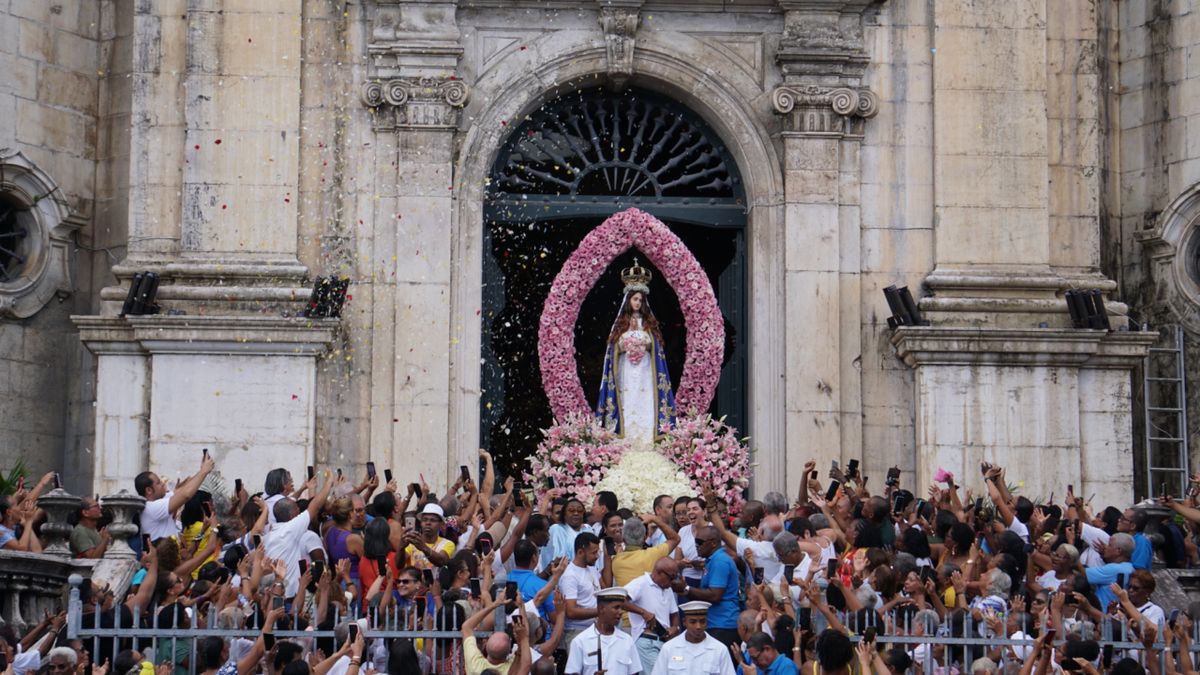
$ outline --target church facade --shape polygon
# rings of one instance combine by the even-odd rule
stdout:
[[[548,418],[535,361],[539,301],[572,245],[611,214],[635,206],[663,220],[688,244],[711,276],[727,326],[725,363],[715,408],[747,433],[756,452],[753,492],[795,491],[804,461],[861,460],[879,484],[888,466],[900,466],[907,484],[927,484],[939,466],[977,484],[980,461],[1000,462],[1026,495],[1045,498],[1065,483],[1102,504],[1122,504],[1163,487],[1178,495],[1200,413],[1183,392],[1200,368],[1200,119],[1200,3],[1174,0],[369,0],[10,1],[0,9],[0,136],[0,431],[0,464],[64,469],[68,487],[80,493],[130,489],[135,473],[187,474],[207,447],[229,474],[255,482],[274,466],[324,465],[359,475],[366,461],[441,484],[488,446],[514,470]],[[617,305],[597,291],[595,322],[582,315],[576,343],[585,385],[598,369],[587,336],[606,332]],[[304,316],[317,276],[350,279],[340,319]],[[892,328],[883,289],[908,286],[926,322]],[[1098,291],[1108,328],[1073,321],[1067,291]],[[129,287],[152,272],[158,286],[145,307],[128,307]],[[665,320],[666,352],[683,350],[682,327]],[[683,289],[655,289],[651,296],[666,315]],[[1143,367],[1148,353],[1174,362]]]

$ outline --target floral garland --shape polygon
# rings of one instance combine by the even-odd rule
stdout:
[[[736,438],[736,429],[725,424],[724,418],[715,419],[710,414],[679,417],[676,424],[658,444],[659,451],[688,477],[696,495],[709,488],[729,505],[731,513],[739,513],[744,503],[743,493],[749,482],[749,451],[744,441]]]
[[[568,414],[564,419],[543,432],[545,438],[539,445],[535,454],[529,458],[529,470],[523,476],[528,485],[540,484],[547,479],[552,479],[556,487],[590,505],[597,485],[607,474],[610,468],[620,460],[626,448],[622,440],[602,426],[590,412]]]
[[[591,409],[578,377],[575,358],[574,329],[583,301],[600,276],[616,257],[632,247],[637,247],[663,275],[677,295],[685,321],[687,342],[684,367],[676,397],[677,409],[682,413],[692,410],[707,411],[719,380],[724,348],[724,324],[714,292],[702,267],[680,239],[660,220],[638,209],[630,208],[612,216],[586,236],[556,276],[544,305],[539,328],[539,353],[543,385],[556,419],[563,420],[570,413],[588,413]]]

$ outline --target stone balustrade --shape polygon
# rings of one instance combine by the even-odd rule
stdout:
[[[138,533],[137,519],[144,507],[144,499],[124,491],[101,499],[102,506],[112,519],[107,529],[114,537],[102,560],[74,559],[71,555],[69,539],[72,528],[69,522],[70,515],[79,509],[82,499],[61,489],[55,489],[40,497],[36,503],[46,516],[39,532],[45,544],[41,553],[0,550],[0,625],[11,626],[19,633],[40,621],[45,612],[58,612],[66,608],[66,588],[71,575],[103,581],[118,595],[124,593],[137,566],[136,555],[125,541]]]

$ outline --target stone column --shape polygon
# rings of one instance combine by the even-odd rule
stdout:
[[[371,460],[381,467],[393,467],[399,475],[415,476],[420,469],[435,486],[451,478],[451,466],[472,463],[473,448],[460,447],[449,420],[449,362],[452,345],[458,342],[461,328],[451,325],[451,263],[454,190],[454,134],[470,90],[456,72],[461,50],[453,1],[419,2],[395,0],[378,3],[368,49],[372,62],[367,81],[362,84],[362,100],[370,112],[377,145],[375,151],[379,199],[374,202],[374,257],[385,269],[372,283],[375,315],[395,324],[373,330],[371,405]]]
[[[861,15],[868,2],[816,0],[780,0],[785,13],[785,32],[777,58],[786,82],[772,93],[775,111],[782,116],[785,172],[785,262],[787,362],[786,366],[787,448],[805,448],[805,457],[816,457],[823,472],[830,461],[861,457],[861,383],[854,361],[861,352],[859,295],[860,203],[859,151],[865,122],[879,111],[876,96],[860,84],[868,59],[863,47]],[[790,495],[798,486],[803,463],[760,467],[756,491],[785,488]]]

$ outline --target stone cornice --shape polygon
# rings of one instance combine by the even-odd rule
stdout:
[[[72,320],[80,329],[81,340],[93,353],[162,354],[201,354],[314,356],[325,352],[333,341],[335,331],[340,324],[338,319],[319,319],[242,316],[153,316],[124,317],[73,316]]]
[[[1072,329],[1037,328],[1021,329],[963,328],[931,326],[905,326],[893,331],[891,341],[899,357],[910,367],[933,365],[970,365],[977,364],[1023,366],[1037,365],[1129,369],[1138,365],[1156,338],[1158,333]]]
[[[622,89],[633,72],[633,61],[636,42],[636,33],[640,24],[640,10],[643,0],[597,0],[600,14],[598,20],[605,39],[606,51],[607,73],[615,88]]]

